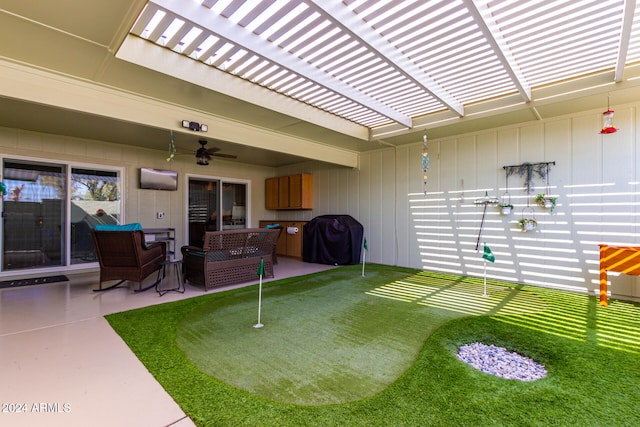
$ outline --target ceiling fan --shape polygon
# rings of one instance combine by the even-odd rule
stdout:
[[[201,146],[197,151],[195,155],[198,165],[208,165],[211,158],[213,156],[225,158],[237,158],[237,156],[229,154],[217,153],[221,150],[218,148],[205,148],[208,141],[202,139],[198,141]]]

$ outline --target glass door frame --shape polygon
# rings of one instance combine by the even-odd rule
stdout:
[[[1,179],[5,161],[12,161],[29,163],[58,165],[64,169],[66,174],[66,191],[64,203],[65,214],[63,227],[64,231],[63,242],[65,250],[63,257],[63,265],[57,266],[38,267],[10,270],[3,270],[0,262],[0,278],[4,277],[21,276],[35,273],[40,274],[57,273],[80,270],[95,269],[98,264],[97,260],[94,262],[71,264],[71,194],[70,190],[72,183],[71,170],[76,169],[89,169],[109,171],[117,173],[120,187],[120,214],[121,222],[125,223],[125,207],[127,183],[125,167],[99,164],[69,161],[62,159],[45,159],[18,155],[2,154],[0,158],[0,175]],[[4,238],[0,238],[0,260],[4,261]],[[4,212],[4,198],[0,202],[0,212]],[[0,227],[4,228],[4,219],[0,218]]]
[[[218,182],[218,209],[222,209],[223,203],[223,188],[224,184],[242,184],[246,186],[246,209],[245,228],[249,227],[251,223],[251,180],[245,179],[228,178],[219,176],[188,173],[185,174],[184,187],[184,204],[185,208],[184,223],[184,242],[189,242],[189,186],[190,180]],[[219,220],[218,224],[219,231],[224,229],[223,221]]]
[[[2,248],[0,269],[8,274],[19,274],[26,271],[65,267],[67,247],[66,233],[68,232],[66,202],[68,192],[66,179],[68,172],[66,165],[49,161],[4,157],[1,163],[2,179],[7,191],[2,202]]]

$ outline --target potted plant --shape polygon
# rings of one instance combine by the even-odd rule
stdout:
[[[544,193],[540,193],[534,198],[534,202],[543,207],[547,209],[551,212],[555,209],[557,200],[557,197],[548,196]]]
[[[503,215],[509,215],[514,208],[514,207],[512,204],[508,203],[501,203],[499,206]]]
[[[530,231],[536,228],[538,224],[536,219],[532,218],[526,218],[522,217],[518,222],[519,225],[522,230],[526,232],[526,231]]]
[[[502,214],[505,215],[509,215],[515,207],[511,204],[511,199],[510,194],[507,190],[501,197],[501,200],[499,206]],[[508,184],[507,182],[507,186],[508,188]]]

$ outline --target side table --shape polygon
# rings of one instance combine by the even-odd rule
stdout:
[[[156,292],[161,296],[171,291],[183,293],[185,292],[185,287],[181,272],[182,264],[182,259],[169,258],[159,262],[161,267],[158,273],[158,278],[156,288]],[[178,281],[178,286],[174,288],[168,289],[163,289],[163,280],[166,274],[167,266],[168,266],[170,271],[172,265],[175,271],[176,277]]]

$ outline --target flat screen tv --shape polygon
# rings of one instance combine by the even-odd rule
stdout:
[[[140,168],[140,189],[146,189],[165,190],[176,191],[178,188],[178,171],[164,170],[149,168]]]

